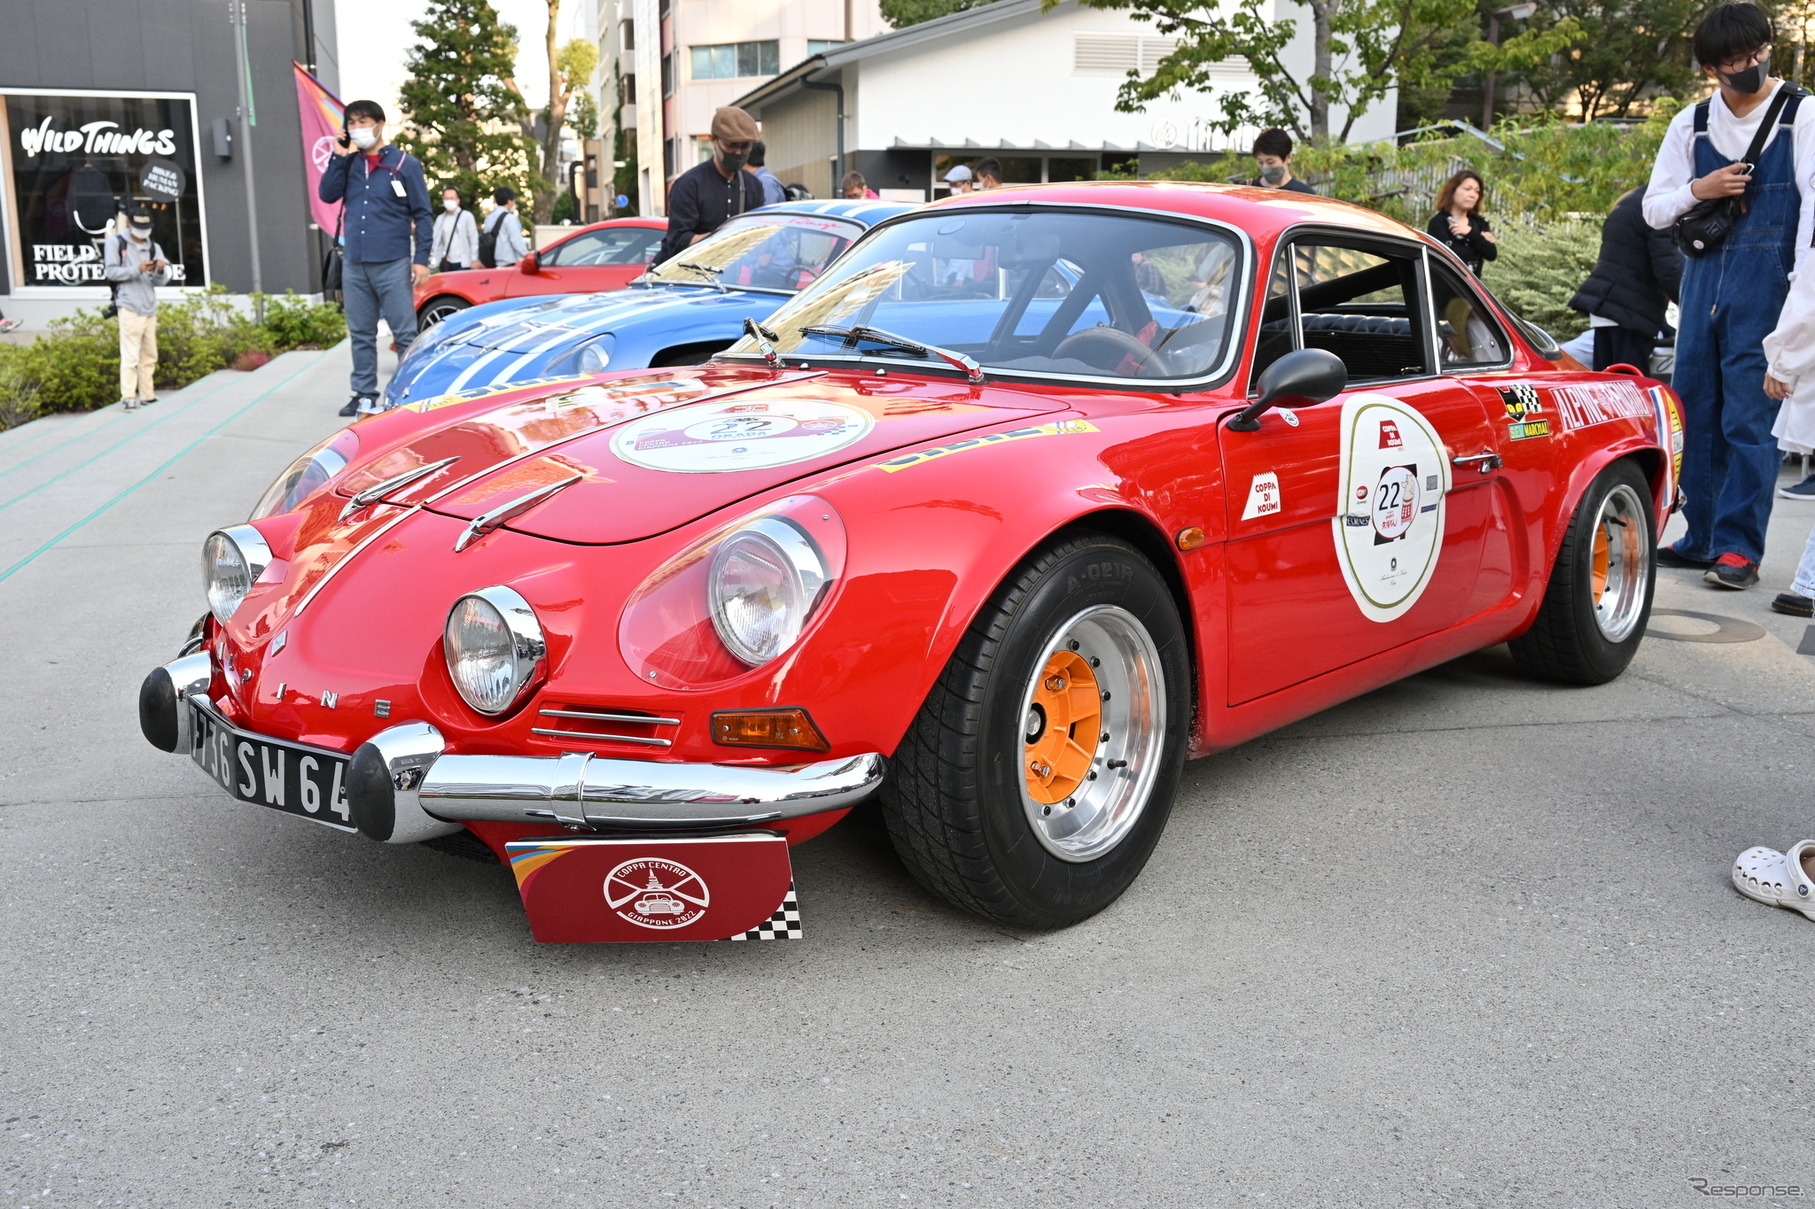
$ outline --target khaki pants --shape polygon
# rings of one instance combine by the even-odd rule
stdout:
[[[155,314],[146,317],[122,308],[118,314],[120,341],[120,391],[122,400],[147,400],[155,398],[154,373],[158,358],[156,335],[157,322]]]

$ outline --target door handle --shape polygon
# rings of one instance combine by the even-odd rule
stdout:
[[[1478,468],[1483,474],[1502,467],[1503,462],[1500,456],[1491,452],[1484,452],[1477,455],[1455,457],[1451,459],[1452,465],[1460,466],[1471,464],[1478,464]]]

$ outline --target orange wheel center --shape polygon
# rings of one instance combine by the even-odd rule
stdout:
[[[1099,684],[1088,662],[1075,652],[1066,650],[1055,653],[1046,663],[1032,697],[1028,733],[1024,755],[1024,772],[1029,795],[1041,804],[1055,804],[1071,796],[1086,779],[1098,749],[1101,730],[1102,699]]]
[[[1605,525],[1597,527],[1592,555],[1592,566],[1593,600],[1599,606],[1608,585],[1610,560],[1610,541]]]

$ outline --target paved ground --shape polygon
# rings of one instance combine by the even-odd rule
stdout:
[[[1628,676],[1600,690],[1558,690],[1520,680],[1501,649],[1464,659],[1188,769],[1183,797],[1154,862],[1117,907],[1064,934],[1020,935],[957,914],[917,890],[862,814],[796,854],[809,940],[783,944],[536,947],[529,939],[508,873],[423,850],[383,847],[230,802],[136,734],[135,687],[200,612],[196,552],[207,528],[238,519],[293,454],[336,429],[345,353],[291,353],[252,375],[219,374],[142,413],[55,418],[0,437],[0,615],[9,627],[0,744],[0,1206],[834,1205],[1699,1205],[1691,1182],[1815,1186],[1808,1007],[1815,924],[1741,900],[1725,879],[1736,851],[1810,836],[1815,660],[1796,653],[1808,627],[1766,611],[1815,520],[1815,504],[1779,503],[1765,589],[1734,595],[1666,571],[1658,604],[1754,623],[1764,634],[1740,644],[1649,641]],[[1694,635],[1714,625],[1661,616],[1657,627]]]

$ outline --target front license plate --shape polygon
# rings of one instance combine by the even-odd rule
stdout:
[[[237,729],[191,696],[193,734],[192,761],[233,797],[312,820],[345,831],[354,831],[346,798],[348,756],[325,749],[282,741]]]

